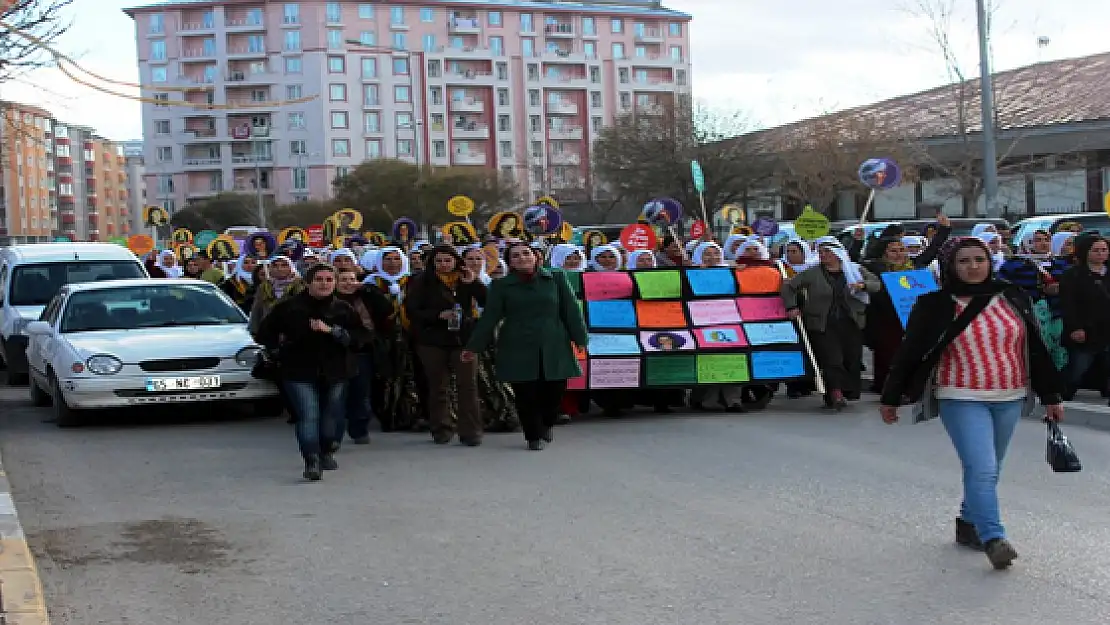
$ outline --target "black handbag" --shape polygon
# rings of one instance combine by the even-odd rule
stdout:
[[[279,381],[280,377],[280,367],[275,357],[267,351],[263,351],[252,368],[251,375],[257,379],[275,382]]]
[[[1047,422],[1047,437],[1046,460],[1054,472],[1065,473],[1078,472],[1082,470],[1082,464],[1076,452],[1069,439],[1064,435],[1056,422],[1051,420]]]

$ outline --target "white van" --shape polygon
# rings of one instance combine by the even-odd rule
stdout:
[[[90,243],[57,242],[17,245],[0,249],[0,358],[8,371],[7,380],[9,385],[24,384],[27,378],[26,350],[28,339],[24,331],[27,324],[38,319],[46,305],[64,284],[113,279],[149,278],[143,263],[129,250],[114,243]]]

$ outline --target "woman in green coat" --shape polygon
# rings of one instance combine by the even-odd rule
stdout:
[[[486,306],[461,357],[470,361],[494,342],[494,330],[503,320],[497,340],[496,369],[498,379],[512,384],[522,428],[530,450],[543,450],[546,441],[551,443],[558,410],[568,379],[581,375],[572,343],[585,348],[588,338],[580,308],[563,273],[542,267],[541,260],[526,243],[512,243],[503,252],[511,273],[504,278],[493,282],[487,296]]]

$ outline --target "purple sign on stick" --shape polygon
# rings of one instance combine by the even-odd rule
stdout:
[[[753,231],[757,234],[764,237],[768,237],[776,235],[779,231],[779,224],[773,217],[758,217],[751,225]]]

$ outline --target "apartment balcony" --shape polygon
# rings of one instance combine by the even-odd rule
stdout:
[[[585,76],[544,75],[541,81],[542,86],[557,88],[589,88],[591,85],[589,78]]]
[[[490,138],[490,129],[488,125],[482,124],[468,123],[462,126],[457,126],[452,129],[452,137],[456,139],[477,139],[481,140]]]
[[[596,62],[598,59],[588,59],[584,52],[578,52],[556,48],[546,48],[540,53],[540,58],[546,63],[563,63],[584,64],[590,61]]]
[[[446,83],[450,85],[452,84],[473,85],[488,85],[492,86],[496,81],[495,75],[491,72],[469,70],[461,73],[446,73],[444,77]]]
[[[215,20],[203,19],[201,20],[186,20],[179,24],[178,31],[179,34],[210,34],[215,32]]]
[[[232,154],[232,165],[237,168],[246,167],[255,167],[256,165],[263,164],[269,165],[273,163],[273,156],[265,154],[255,155],[257,154]]]
[[[487,155],[483,153],[468,151],[456,151],[453,153],[452,164],[457,165],[469,165],[482,166],[487,164]]]
[[[266,27],[264,19],[260,17],[246,17],[244,18],[229,18],[225,20],[225,31],[232,33],[266,32]]]
[[[199,129],[186,129],[179,133],[175,133],[179,143],[199,143],[220,142],[221,140],[217,129],[213,128],[203,128]]]
[[[634,35],[635,41],[645,43],[662,43],[664,40],[664,34],[662,29],[658,28],[643,28],[636,31]]]
[[[490,48],[477,46],[464,46],[459,47],[449,46],[436,50],[444,55],[445,59],[449,60],[486,59],[493,59],[493,54]]]
[[[215,76],[199,74],[179,74],[173,82],[175,86],[188,88],[192,90],[207,90],[214,89],[215,83]]]
[[[676,89],[676,84],[672,79],[654,78],[646,79],[633,79],[631,84],[636,91],[648,91],[671,92]]]
[[[553,165],[579,165],[581,162],[581,156],[576,153],[567,153],[552,153],[549,158],[549,163]]]
[[[186,190],[186,199],[200,199],[212,197],[223,192],[222,187],[216,186],[211,186],[207,187],[200,187]]]
[[[75,224],[76,220],[76,216],[74,212],[64,212],[60,214],[60,222],[63,224]]]
[[[570,23],[557,23],[553,24],[549,23],[544,25],[544,35],[548,38],[574,38],[576,35],[574,25]]]
[[[583,127],[562,127],[560,128],[550,128],[548,136],[550,140],[582,140],[584,133]]]
[[[448,22],[448,28],[450,33],[455,34],[481,34],[482,30],[480,20],[476,17],[458,17],[450,18]]]
[[[451,100],[450,109],[453,112],[485,112],[485,102],[481,100],[477,100],[472,98],[463,98],[465,99]]]
[[[186,48],[181,51],[181,57],[185,59],[196,60],[217,59],[218,53],[215,47],[206,48],[202,47],[197,48]]]
[[[577,103],[569,101],[549,101],[547,104],[546,109],[549,114],[564,115],[577,115],[579,111]]]
[[[274,194],[275,190],[272,185],[265,185],[260,189],[259,189],[252,183],[238,183],[233,186],[232,191],[239,193],[256,193],[260,190],[265,196],[266,195]]]
[[[227,86],[239,86],[268,85],[277,84],[280,80],[279,75],[273,72],[258,72],[240,71],[236,70],[230,72],[225,75],[225,80],[230,84]]]
[[[265,46],[247,46],[241,45],[239,46],[229,47],[226,55],[228,59],[266,59],[268,56]]]
[[[268,98],[266,102],[247,99],[248,100],[232,100],[230,99],[226,102],[227,108],[220,111],[231,114],[250,114],[262,111],[269,112],[273,105],[269,106],[265,103],[270,101]]]
[[[654,68],[667,67],[671,67],[675,65],[681,65],[686,62],[682,59],[674,59],[668,55],[662,54],[654,54],[650,53],[642,56],[633,56],[630,60],[633,67],[649,67]]]
[[[191,171],[217,170],[222,168],[222,159],[218,157],[186,157],[183,161],[184,170]]]

